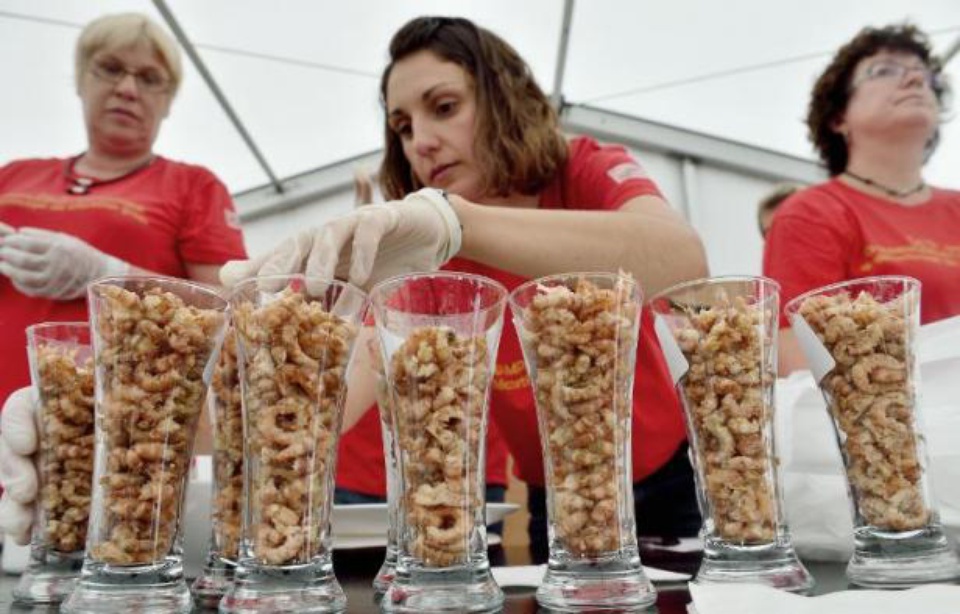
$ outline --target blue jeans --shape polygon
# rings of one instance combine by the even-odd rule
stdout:
[[[641,536],[684,537],[696,536],[701,528],[702,520],[697,501],[693,472],[687,454],[688,445],[684,443],[665,465],[642,481],[635,483],[633,488],[637,534]],[[529,532],[531,559],[534,564],[547,562],[549,552],[547,529],[546,492],[543,487],[528,485]]]

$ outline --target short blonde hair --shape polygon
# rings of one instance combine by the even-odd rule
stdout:
[[[78,87],[94,55],[103,50],[117,50],[143,42],[151,46],[169,74],[171,82],[170,95],[175,95],[182,80],[183,72],[180,51],[174,39],[158,25],[141,13],[121,13],[103,16],[89,23],[83,30],[78,39],[75,53],[76,83]]]

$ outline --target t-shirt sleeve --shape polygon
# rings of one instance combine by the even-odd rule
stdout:
[[[213,174],[201,169],[197,169],[198,175],[188,193],[185,209],[185,223],[178,236],[178,244],[181,258],[184,262],[202,264],[221,264],[234,259],[243,259],[247,257],[239,222],[231,197],[225,186]]]
[[[576,142],[572,148],[570,160],[572,174],[571,193],[566,201],[572,208],[583,209],[618,209],[626,202],[636,197],[650,195],[663,198],[655,183],[640,163],[626,150],[620,146],[610,145],[597,146],[594,142]]]
[[[857,239],[859,233],[842,206],[822,194],[809,191],[798,194],[787,200],[776,214],[765,243],[763,262],[763,273],[781,284],[781,310],[780,327],[787,327],[789,323],[782,313],[783,306],[797,296],[815,288],[846,280],[850,277],[850,264]]]

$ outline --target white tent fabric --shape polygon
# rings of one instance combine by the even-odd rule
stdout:
[[[955,0],[810,0],[799,2],[677,0],[654,2],[620,0],[582,0],[574,6],[562,92],[564,99],[813,160],[802,121],[811,84],[834,50],[863,26],[909,20],[930,32],[937,51],[945,51],[960,35],[960,3]],[[168,5],[277,176],[284,178],[375,150],[381,145],[382,121],[377,89],[390,35],[409,18],[423,14],[464,15],[503,35],[529,61],[543,88],[551,89],[558,64],[564,5],[563,0],[354,0],[347,2],[304,0],[166,0]],[[64,155],[83,151],[84,137],[78,100],[73,90],[72,48],[81,26],[100,14],[133,10],[164,20],[149,0],[0,0],[0,78],[5,86],[0,101],[0,163],[19,157]],[[211,167],[235,193],[268,184],[268,178],[189,61],[185,83],[156,147],[160,154]],[[960,188],[960,127],[956,121],[944,125],[942,145],[927,169],[927,180],[939,185]],[[960,60],[954,60],[947,71],[960,86]]]

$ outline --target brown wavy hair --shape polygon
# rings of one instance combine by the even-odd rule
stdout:
[[[882,51],[907,53],[918,56],[935,76],[934,89],[941,111],[946,110],[949,91],[942,74],[942,63],[932,52],[929,41],[925,34],[911,24],[897,24],[879,28],[868,27],[863,29],[848,43],[840,48],[825,71],[820,75],[813,89],[807,115],[809,137],[827,168],[831,176],[842,173],[846,169],[849,154],[845,139],[834,128],[844,115],[852,93],[852,79],[855,69],[860,61]],[[939,140],[939,129],[927,147],[927,157],[932,154]]]
[[[567,158],[567,144],[560,130],[558,116],[547,97],[537,84],[528,65],[512,47],[498,36],[466,19],[451,17],[420,17],[409,21],[393,37],[389,47],[390,61],[383,73],[380,87],[381,103],[386,110],[387,85],[392,69],[398,62],[419,51],[429,50],[442,60],[455,63],[464,69],[472,79],[477,103],[476,134],[473,151],[479,166],[484,172],[482,188],[486,194],[505,196],[511,193],[538,194],[554,177]],[[379,174],[382,191],[388,199],[397,199],[422,187],[404,154],[399,136],[385,121],[385,151]]]

